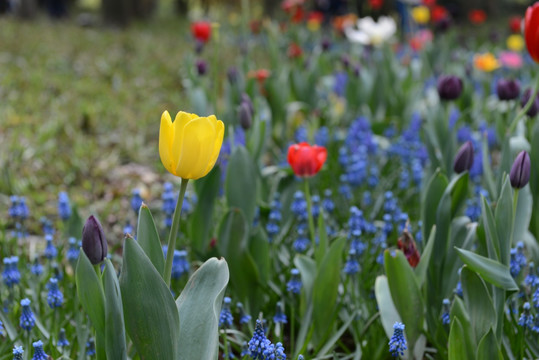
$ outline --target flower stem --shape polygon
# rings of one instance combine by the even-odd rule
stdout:
[[[180,189],[180,193],[178,199],[175,209],[172,223],[172,227],[169,235],[166,260],[165,264],[164,279],[167,285],[170,286],[171,275],[174,251],[176,244],[176,239],[178,235],[180,225],[180,221],[182,206],[187,186],[189,179],[182,178],[181,183]]]
[[[535,86],[532,91],[530,95],[531,95],[528,101],[525,105],[515,117],[511,123],[507,131],[507,134],[512,134],[521,119],[527,112],[530,109],[534,102],[539,90],[539,75],[538,75]]]
[[[313,250],[315,250],[316,245],[315,236],[315,232],[314,221],[312,215],[312,205],[309,187],[309,183],[307,179],[304,179],[305,195],[306,200],[307,204],[307,213],[308,223]]]

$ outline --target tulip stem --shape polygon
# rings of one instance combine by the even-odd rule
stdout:
[[[307,204],[307,215],[308,223],[313,250],[316,248],[315,233],[314,221],[312,215],[312,205],[309,187],[309,184],[308,179],[304,179],[305,191],[305,196]]]
[[[532,106],[538,93],[539,89],[539,75],[536,80],[536,82],[535,86],[531,92],[530,97],[525,105],[516,116],[510,125],[507,131],[507,134],[511,135],[514,131],[520,120],[527,112]]]
[[[182,178],[180,188],[180,192],[175,209],[172,223],[172,227],[169,235],[166,260],[165,264],[164,279],[167,285],[170,286],[172,266],[175,248],[176,244],[176,240],[179,231],[181,214],[182,206],[187,186],[189,179]]]

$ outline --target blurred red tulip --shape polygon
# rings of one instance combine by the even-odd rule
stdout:
[[[374,10],[378,10],[382,8],[384,2],[382,1],[384,0],[369,0],[370,7]]]
[[[402,250],[411,267],[415,268],[418,264],[420,260],[420,255],[413,238],[405,228],[402,235],[398,240],[397,245],[398,249]]]
[[[423,0],[423,5],[424,5],[428,7],[432,7],[436,5],[436,0]]]
[[[474,9],[469,12],[468,15],[469,20],[474,24],[478,25],[484,23],[486,20],[487,16],[485,12],[483,10],[479,9]]]
[[[449,14],[445,7],[437,5],[432,8],[431,13],[431,18],[434,23],[437,23],[449,17]]]
[[[509,25],[511,32],[515,33],[519,33],[521,32],[521,28],[522,18],[519,16],[512,16],[509,20]]]
[[[524,33],[527,48],[530,55],[534,61],[539,63],[539,2],[536,2],[535,4],[527,8],[527,10],[525,14]]]
[[[325,147],[314,145],[313,147],[307,143],[303,142],[301,143],[291,145],[288,150],[288,154],[287,158],[290,165],[296,176],[305,177],[313,176],[320,171],[327,158],[327,151]]]
[[[300,57],[303,53],[302,49],[301,48],[298,44],[294,43],[291,43],[288,48],[287,54],[289,58],[296,58]]]
[[[198,22],[193,22],[191,25],[191,32],[195,39],[196,39],[204,43],[208,42],[211,36],[211,26],[210,22],[204,21],[196,21]]]

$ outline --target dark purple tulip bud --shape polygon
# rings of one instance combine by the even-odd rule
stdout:
[[[107,255],[107,243],[103,229],[100,223],[97,218],[91,215],[87,220],[83,228],[82,233],[82,247],[84,252],[87,256],[92,264],[96,265],[103,261]]]
[[[198,74],[199,75],[201,76],[206,74],[207,70],[207,65],[206,61],[202,60],[203,59],[198,59],[196,62],[196,66]]]
[[[326,38],[324,38],[323,40],[322,38],[321,44],[322,50],[325,51],[329,50],[330,46],[331,48],[331,43],[330,39]]]
[[[437,84],[437,89],[441,100],[455,100],[461,95],[463,86],[462,80],[459,77],[451,75],[443,75],[439,77]]]
[[[459,174],[470,170],[473,164],[474,160],[474,153],[472,141],[468,141],[462,145],[455,156],[453,168],[456,173]]]
[[[238,71],[236,67],[232,66],[230,67],[229,67],[227,71],[227,75],[228,79],[231,84],[235,84],[237,82],[238,76]]]
[[[533,117],[536,116],[539,110],[539,98],[536,96],[531,106],[526,113],[529,117]],[[521,99],[521,107],[525,106],[529,100],[532,92],[532,89],[527,89],[524,93]]]
[[[510,178],[511,186],[516,189],[520,189],[527,185],[529,181],[531,164],[529,154],[525,151],[521,151],[517,156],[512,166],[510,173]]]
[[[250,110],[251,118],[254,114],[254,107],[251,99],[248,94],[244,93],[241,96],[241,103],[246,103],[248,107]]]
[[[519,96],[520,92],[520,86],[518,81],[513,79],[501,79],[497,81],[496,90],[499,100],[511,100],[515,99]]]
[[[252,122],[252,114],[251,109],[248,103],[244,102],[242,102],[239,107],[239,121],[241,126],[244,130],[248,130],[251,126]]]

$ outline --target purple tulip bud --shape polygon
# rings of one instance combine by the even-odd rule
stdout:
[[[437,89],[441,100],[454,100],[458,98],[462,93],[463,85],[462,81],[459,77],[452,75],[443,75],[439,77],[437,84]]]
[[[512,166],[510,173],[510,178],[511,186],[516,189],[520,189],[527,185],[529,181],[531,164],[529,154],[525,151],[521,151],[517,156]]]
[[[321,46],[323,51],[328,51],[331,46],[331,40],[327,38],[323,38],[321,42]]]
[[[462,173],[471,169],[474,161],[474,153],[473,146],[471,142],[472,141],[468,141],[462,145],[455,156],[453,168],[456,173],[458,174]]]
[[[536,96],[531,106],[526,113],[529,117],[533,117],[536,116],[539,110],[539,97]],[[524,93],[521,99],[521,107],[525,106],[529,100],[532,92],[532,89],[527,89]]]
[[[252,122],[252,114],[251,109],[248,103],[246,102],[242,102],[239,107],[239,121],[241,126],[244,130],[248,130],[251,126]]]
[[[241,98],[241,103],[245,103],[247,104],[249,109],[250,109],[251,117],[254,115],[254,107],[251,99],[248,94],[244,93],[242,93]]]
[[[103,261],[107,254],[107,243],[103,229],[100,223],[97,218],[91,215],[87,220],[83,228],[82,233],[82,247],[84,252],[87,256],[92,264],[96,265]]]
[[[227,71],[227,75],[228,79],[231,84],[235,84],[237,82],[238,76],[238,71],[236,67],[232,66],[230,67],[229,67]]]
[[[499,100],[511,100],[515,99],[519,96],[520,92],[520,86],[518,80],[508,79],[501,79],[497,81],[496,90]]]
[[[206,61],[202,60],[203,59],[198,59],[196,62],[197,73],[201,76],[206,74],[207,70],[207,65]]]

